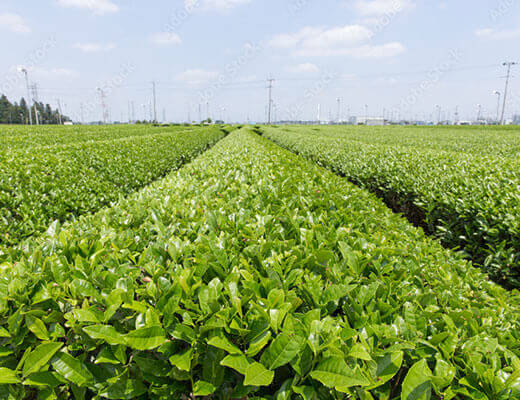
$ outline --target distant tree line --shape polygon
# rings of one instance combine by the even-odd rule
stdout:
[[[11,103],[4,94],[0,98],[0,124],[29,124],[29,111],[26,100],[22,98],[19,103],[15,102]],[[60,115],[57,109],[53,109],[49,104],[45,104],[41,102],[37,102],[32,108],[32,119],[34,124],[36,120],[35,115],[35,108],[38,112],[38,116],[40,124],[60,124]],[[70,118],[61,115],[61,123],[68,121],[70,121]]]

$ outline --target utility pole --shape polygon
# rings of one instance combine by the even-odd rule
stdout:
[[[24,68],[21,70],[25,77],[27,92],[28,96],[27,101],[27,105],[29,113],[29,119],[31,127],[33,125],[32,116],[32,104],[30,90],[28,75],[28,73],[27,69]]]
[[[209,124],[210,116],[210,105],[209,101],[206,102],[207,114],[207,120]]]
[[[481,118],[482,112],[482,108],[481,104],[478,104],[477,107],[478,107],[477,122],[479,122],[480,121],[482,117]]]
[[[61,104],[59,99],[57,99],[58,109],[58,119],[59,125],[62,125],[62,113]]]
[[[321,125],[321,104],[318,104],[317,116],[318,124]]]
[[[163,123],[167,123],[166,112],[166,110],[167,109],[163,108]]]
[[[97,89],[100,95],[101,104],[102,108],[102,120],[104,124],[106,124],[108,119],[108,113],[105,98],[105,94],[103,90],[104,89],[99,88]]]
[[[84,124],[84,108],[83,103],[80,103],[80,113],[81,123]]]
[[[32,86],[31,84],[32,99],[34,106],[34,111],[35,115],[36,125],[40,125],[39,116],[37,106],[39,102],[38,89],[38,88],[37,84],[33,84]]]
[[[202,123],[202,106],[200,103],[198,107],[199,117],[199,122]]]
[[[272,99],[272,94],[273,84],[275,80],[271,78],[270,77],[267,81],[269,85],[268,87],[269,91],[269,95],[268,114],[268,125],[272,124],[271,123],[272,107],[273,100]]]
[[[135,106],[135,102],[133,101],[131,101],[132,118],[132,122],[135,122],[136,121]]]
[[[438,125],[442,124],[441,123],[441,107],[440,105],[436,105],[436,108],[438,112]]]
[[[497,110],[496,119],[497,125],[500,121],[499,122],[500,116],[500,107],[501,93],[498,91],[496,90],[492,93],[497,96]]]
[[[503,99],[503,106],[501,120],[501,125],[504,125],[505,121],[504,119],[505,117],[505,112],[507,97],[508,88],[509,84],[511,70],[512,66],[514,66],[518,64],[515,62],[504,62],[502,65],[507,67],[507,73],[505,87]]]
[[[155,80],[153,83],[152,81],[153,91],[153,99],[154,117],[154,122],[157,123],[157,111],[156,94],[156,85]]]
[[[338,109],[337,110],[337,122],[340,123],[341,119],[341,98],[337,98]]]
[[[455,125],[457,125],[459,121],[459,117],[458,106],[456,106],[455,110],[454,121]]]

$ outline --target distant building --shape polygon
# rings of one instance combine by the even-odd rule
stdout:
[[[520,125],[520,115],[514,115],[513,118],[513,124],[518,125]]]
[[[360,125],[377,126],[381,126],[386,125],[386,119],[378,117],[357,117],[357,124]]]

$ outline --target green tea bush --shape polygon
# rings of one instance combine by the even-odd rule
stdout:
[[[427,237],[364,190],[244,129],[235,131],[190,164],[109,208],[63,227],[54,224],[45,236],[29,241],[0,266],[0,394],[6,398],[77,399],[286,399],[312,400],[347,399],[517,399],[520,395],[520,295],[489,282],[481,271]]]

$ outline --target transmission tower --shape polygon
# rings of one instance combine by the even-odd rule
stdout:
[[[108,118],[108,111],[106,103],[106,97],[104,92],[103,89],[99,88],[98,87],[98,92],[99,92],[102,109],[102,118],[103,124],[107,124]]]

